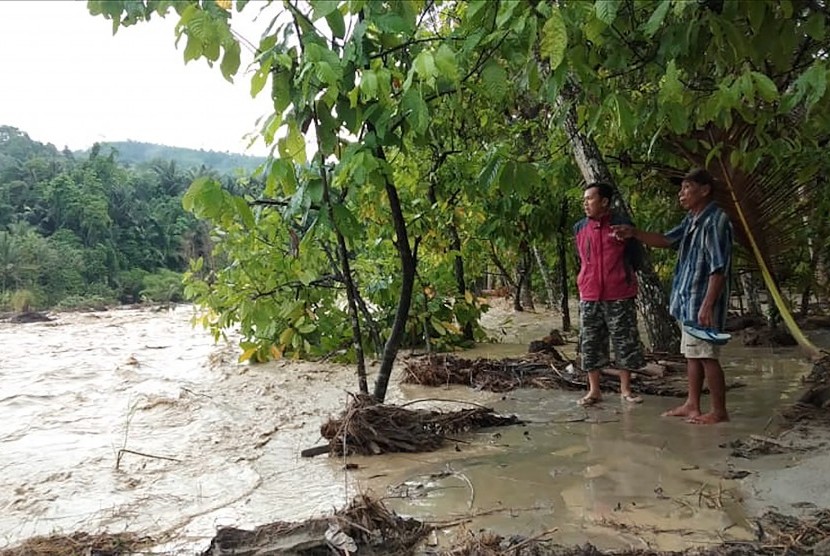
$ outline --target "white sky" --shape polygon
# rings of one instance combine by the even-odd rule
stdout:
[[[89,147],[96,141],[134,140],[182,147],[263,155],[268,152],[261,140],[248,150],[245,135],[256,130],[256,119],[271,112],[267,86],[255,100],[250,97],[250,80],[244,73],[252,55],[244,47],[242,65],[233,85],[223,78],[217,64],[210,69],[204,59],[183,63],[184,38],[176,51],[173,29],[178,18],[173,10],[165,19],[157,18],[129,27],[121,27],[113,37],[111,21],[89,14],[85,1],[2,0],[0,4],[0,125],[11,125],[27,133],[34,140],[76,150]],[[234,13],[234,27],[248,40],[257,43],[264,26],[252,24],[251,20],[260,10],[250,4],[241,15],[246,21],[238,21],[241,14]]]

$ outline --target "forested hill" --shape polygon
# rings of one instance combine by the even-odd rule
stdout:
[[[107,153],[110,147],[117,151],[117,158],[121,163],[131,165],[140,164],[157,160],[173,161],[180,167],[185,168],[204,167],[212,169],[221,174],[229,174],[239,169],[243,170],[247,173],[254,171],[266,158],[233,153],[201,150],[134,141],[101,142],[101,152]],[[76,154],[83,156],[89,151],[82,151]]]
[[[181,273],[188,269],[190,261],[211,254],[210,227],[182,208],[182,196],[195,178],[206,177],[229,191],[261,186],[259,180],[239,172],[238,163],[252,164],[250,157],[193,151],[136,143],[123,143],[121,147],[96,146],[82,154],[35,141],[18,128],[0,125],[0,311],[60,306],[68,308],[143,300],[160,301],[178,300],[182,293]],[[141,150],[150,160],[125,164],[123,158],[135,160]],[[170,159],[186,153],[201,154],[204,158]]]

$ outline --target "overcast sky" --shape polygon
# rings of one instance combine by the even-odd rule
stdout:
[[[184,147],[262,155],[267,152],[261,140],[247,152],[245,135],[256,130],[256,120],[270,111],[267,89],[254,100],[249,95],[249,78],[242,74],[251,56],[243,50],[243,66],[233,85],[223,78],[217,64],[211,69],[203,59],[184,65],[182,53],[185,42],[176,51],[174,29],[177,18],[174,11],[166,19],[155,18],[150,22],[121,29],[113,37],[110,20],[89,15],[85,1],[2,0],[0,4],[0,125],[11,125],[28,133],[34,140],[76,150],[86,148],[96,141],[134,140]],[[237,27],[247,39],[258,43],[258,35],[251,30],[262,27],[245,20]],[[259,11],[249,6],[249,19]]]

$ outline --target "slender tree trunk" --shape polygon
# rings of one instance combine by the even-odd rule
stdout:
[[[453,217],[449,223],[447,232],[450,237],[450,247],[456,254],[453,261],[453,267],[457,290],[462,299],[466,296],[467,288],[464,270],[464,263],[461,253],[462,246],[460,236],[455,221],[454,214],[455,202],[450,202],[450,209],[453,210]],[[429,197],[430,201],[434,206],[438,201],[435,189],[436,171],[451,152],[445,152],[440,155],[436,161],[430,173],[430,178]],[[469,341],[474,341],[474,333],[472,323],[468,322],[463,325],[463,339]]]
[[[522,304],[522,294],[524,283],[525,275],[522,269],[522,265],[521,261],[517,263],[515,286],[513,298],[513,310],[517,312],[523,312],[524,308]]]
[[[568,281],[567,252],[567,245],[568,239],[566,222],[568,213],[568,200],[566,197],[562,199],[558,233],[557,236],[557,247],[559,263],[560,297],[560,308],[562,316],[562,327],[563,331],[571,331],[571,322],[569,306]]]
[[[528,244],[525,240],[521,240],[519,246],[518,261],[516,267],[516,283],[513,307],[514,310],[520,312],[524,310],[523,302],[526,296],[525,290],[528,288],[530,269],[529,261],[530,261]]]
[[[648,251],[644,248],[645,254],[643,269],[638,273],[640,290],[637,300],[640,313],[644,320],[651,345],[654,351],[673,353],[679,352],[680,334],[675,321],[668,312],[668,297],[660,281],[653,268]],[[616,184],[594,140],[580,131],[576,110],[572,103],[578,96],[579,91],[574,84],[566,84],[557,99],[557,107],[564,112],[564,127],[573,149],[575,159],[586,182],[590,183],[602,181],[615,186]],[[625,203],[621,202],[619,206],[615,208],[630,218],[631,214]]]
[[[759,286],[757,280],[755,280],[751,272],[744,272],[739,275],[740,284],[746,298],[747,308],[747,312],[751,315],[761,316],[763,313],[759,293]]]
[[[555,291],[549,271],[545,263],[537,246],[535,244],[532,248],[533,254],[541,275],[547,296],[547,300],[546,307],[549,309],[554,309],[555,305]]]
[[[390,208],[396,238],[394,243],[400,259],[402,276],[400,297],[391,330],[385,345],[379,371],[374,387],[374,397],[380,404],[384,401],[393,367],[405,329],[411,304],[416,272],[416,262],[409,242],[406,224],[397,190],[393,184],[386,177],[385,189]],[[377,149],[376,156],[385,160],[385,155],[381,149]]]
[[[357,305],[357,288],[353,278],[350,266],[348,249],[344,237],[336,224],[331,199],[328,175],[326,168],[324,151],[321,147],[321,139],[318,134],[318,149],[320,153],[320,174],[323,185],[323,200],[334,229],[337,241],[339,261],[344,282],[346,286],[347,302],[351,323],[353,339],[353,346],[355,351],[359,390],[363,394],[368,394],[368,387],[362,336],[360,322],[360,318]],[[319,122],[315,113],[316,130],[320,130]]]
[[[522,307],[531,311],[536,308],[533,304],[533,254],[530,247],[526,242],[522,242],[521,264],[522,276]]]

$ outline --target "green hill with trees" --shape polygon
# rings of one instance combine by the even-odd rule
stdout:
[[[118,302],[169,301],[181,298],[181,274],[191,259],[210,256],[211,246],[209,227],[182,208],[182,195],[193,180],[201,176],[210,176],[231,190],[247,170],[237,166],[245,157],[206,152],[204,158],[185,156],[198,151],[135,143],[95,145],[85,153],[76,153],[32,140],[25,132],[10,126],[0,126],[0,310],[54,307],[98,306]]]

